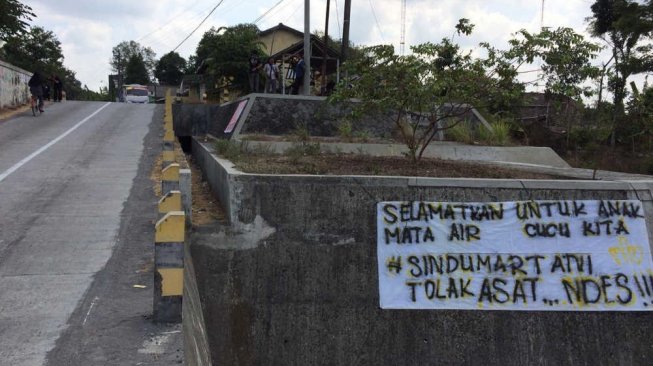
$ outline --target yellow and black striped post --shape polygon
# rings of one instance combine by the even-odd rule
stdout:
[[[164,215],[169,212],[174,211],[183,211],[182,200],[182,193],[178,190],[171,190],[164,195],[158,202],[158,209],[159,213]]]
[[[155,258],[154,281],[153,317],[156,322],[181,322],[183,286],[183,259],[185,235],[185,216],[183,211],[170,211],[156,223],[155,236]]]
[[[175,190],[179,190],[179,177],[180,165],[176,163],[172,163],[165,167],[162,172],[161,183],[161,192],[164,196],[169,192]]]

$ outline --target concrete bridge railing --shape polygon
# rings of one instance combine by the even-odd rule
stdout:
[[[0,61],[0,109],[17,107],[26,104],[29,99],[29,93],[28,82],[32,74],[32,73],[2,61]]]

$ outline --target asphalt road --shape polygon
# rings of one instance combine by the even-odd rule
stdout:
[[[180,326],[156,325],[150,321],[152,305],[152,276],[153,224],[156,219],[156,201],[149,178],[155,158],[160,152],[163,106],[69,101],[48,106],[44,114],[36,118],[26,113],[0,123],[0,365],[130,365],[169,364],[181,361]]]

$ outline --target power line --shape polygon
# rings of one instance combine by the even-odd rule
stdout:
[[[147,37],[170,25],[173,20],[177,19],[177,17],[185,13],[199,4],[199,1],[196,1],[193,5],[178,13],[165,22],[163,23],[165,24],[156,29],[140,37],[136,40],[138,42]]]
[[[278,2],[265,12],[255,20],[254,19],[253,23],[256,24],[260,21],[266,16],[279,5],[285,0],[279,0]]]
[[[373,6],[371,0],[368,0],[369,4],[371,8],[372,12],[374,18],[378,29],[382,39],[385,44],[385,39],[383,35],[383,33],[380,26]]]
[[[294,11],[291,14],[284,22],[288,23],[290,19],[294,17],[298,10],[302,9],[302,7],[296,7]]]
[[[218,6],[222,4],[224,0],[220,0],[218,3],[210,12],[200,23],[197,27],[176,46],[172,51],[173,52],[175,51],[196,31],[212,14],[217,8]]]

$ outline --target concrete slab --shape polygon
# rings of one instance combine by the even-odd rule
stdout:
[[[544,147],[497,147],[464,145],[452,143],[445,143],[433,142],[425,151],[424,156],[427,157],[461,161],[482,161],[500,163],[515,163],[528,164],[546,167],[569,168],[570,166],[551,149]],[[321,143],[320,146],[323,152],[367,155],[374,156],[404,156],[408,151],[407,146],[400,144],[345,143]],[[249,145],[269,147],[274,152],[281,153],[294,146],[294,142],[276,142],[247,140]]]

